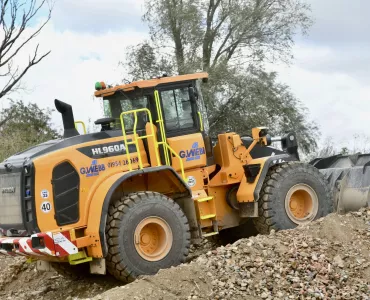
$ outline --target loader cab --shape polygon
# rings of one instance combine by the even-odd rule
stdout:
[[[130,84],[99,90],[94,94],[103,98],[105,117],[112,118],[112,130],[122,130],[122,122],[126,134],[136,134],[141,137],[148,136],[148,124],[152,120],[155,129],[161,165],[170,165],[179,172],[207,165],[207,159],[205,142],[207,122],[199,80],[206,80],[209,75],[205,73],[169,77],[163,77],[145,81],[134,82]],[[150,146],[149,140],[142,139],[148,154]],[[153,162],[153,156],[148,159]],[[151,163],[152,167],[156,164]]]

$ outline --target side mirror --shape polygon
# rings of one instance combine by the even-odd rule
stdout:
[[[189,87],[189,93],[190,101],[192,104],[196,104],[196,93],[193,87]]]

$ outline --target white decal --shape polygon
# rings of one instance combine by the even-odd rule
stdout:
[[[59,246],[65,250],[68,254],[74,254],[78,253],[78,248],[61,233],[57,233],[53,235],[54,244]]]
[[[190,187],[194,187],[196,184],[196,180],[194,176],[189,176],[188,179],[188,186]]]
[[[49,197],[49,191],[45,189],[41,191],[41,197],[44,199],[48,199]]]
[[[43,202],[41,205],[41,209],[43,213],[49,213],[51,210],[51,203],[47,201]]]
[[[120,152],[125,153],[126,149],[123,143],[118,145],[114,145],[97,148],[93,148],[92,150],[92,154],[95,155],[100,155],[104,154]]]
[[[273,164],[280,164],[285,162],[285,160],[284,159],[278,159],[280,160],[275,160],[274,159]]]

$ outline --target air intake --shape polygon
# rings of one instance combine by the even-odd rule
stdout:
[[[68,138],[79,135],[79,134],[75,127],[74,118],[73,113],[72,106],[59,100],[55,99],[55,106],[58,112],[62,114],[64,130],[64,134],[63,136],[64,138]]]

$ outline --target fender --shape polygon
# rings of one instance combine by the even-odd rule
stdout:
[[[270,168],[275,165],[283,163],[289,161],[296,161],[297,159],[290,155],[286,154],[277,155],[265,158],[259,158],[251,160],[249,164],[244,166],[245,173],[241,181],[237,194],[237,199],[239,203],[251,203],[258,201],[261,190],[267,174]]]
[[[283,155],[279,155],[273,156],[268,158],[262,168],[262,170],[257,182],[256,187],[254,191],[254,201],[258,201],[260,193],[261,190],[265,179],[268,172],[271,167],[286,162],[293,161],[297,161],[299,160],[295,157],[291,155],[285,154],[281,154]]]
[[[86,235],[89,235],[94,241],[94,245],[88,248],[89,256],[102,258],[106,256],[108,249],[105,233],[107,215],[113,194],[120,185],[127,180],[134,177],[152,173],[167,173],[167,180],[175,182],[178,188],[179,197],[191,197],[192,194],[190,189],[185,182],[171,166],[160,166],[158,167],[151,167],[138,170],[115,174],[106,179],[98,188],[94,194],[91,201],[87,227],[86,231]]]

